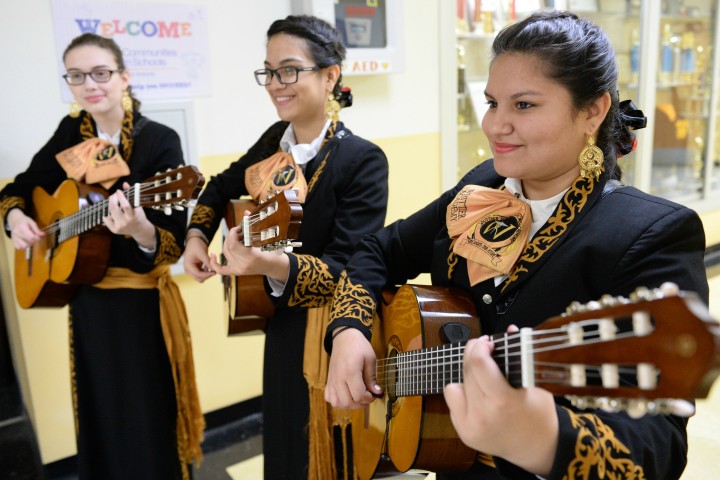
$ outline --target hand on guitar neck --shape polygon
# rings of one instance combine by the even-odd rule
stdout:
[[[230,229],[223,245],[223,253],[225,264],[221,264],[215,252],[210,254],[210,260],[209,269],[218,274],[228,276],[264,275],[282,282],[287,281],[290,265],[288,257],[281,252],[263,252],[259,247],[245,246],[243,239],[242,226],[237,226]],[[250,211],[246,211],[245,216],[250,215]]]
[[[498,367],[493,355],[495,345],[488,336],[467,341],[464,352],[464,368],[463,383],[452,383],[444,386],[444,397],[450,412],[452,424],[463,443],[477,451],[504,458],[512,463],[538,475],[545,476],[550,472],[558,443],[559,427],[553,394],[539,387],[515,388],[510,385]]]
[[[156,230],[154,225],[147,218],[142,206],[133,207],[125,196],[124,191],[118,190],[109,197],[108,202],[108,207],[109,215],[103,218],[103,224],[114,234],[131,236],[136,242],[140,246],[148,250],[153,250],[156,245]],[[126,190],[130,188],[130,184],[125,181],[122,188]]]

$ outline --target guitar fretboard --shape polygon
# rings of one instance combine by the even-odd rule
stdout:
[[[47,226],[45,230],[50,233],[51,238],[56,237],[58,244],[88,231],[102,224],[103,218],[109,215],[109,202],[107,198],[95,204],[89,205],[81,205],[78,211]],[[137,184],[122,192],[123,194],[132,204],[132,198],[134,197],[136,189],[139,185]]]

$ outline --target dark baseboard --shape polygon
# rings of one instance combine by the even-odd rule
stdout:
[[[720,265],[720,244],[716,244],[710,246],[706,248],[705,255],[705,264],[706,270],[716,266]]]
[[[256,436],[262,433],[261,397],[258,396],[205,414],[206,425],[205,438],[202,447],[205,454],[211,453],[232,443]],[[74,455],[57,461],[44,465],[45,477],[49,480],[60,479],[77,475],[77,457]]]

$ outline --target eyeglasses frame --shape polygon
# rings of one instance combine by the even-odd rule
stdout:
[[[70,83],[68,76],[72,75],[69,73],[62,75],[68,85],[73,86],[79,86],[84,85],[89,75],[95,83],[107,83],[111,80],[114,73],[121,73],[124,69],[119,68],[114,70],[110,69],[98,69],[87,72],[79,71],[71,73],[74,74],[83,74],[83,80],[81,83],[75,84]],[[91,75],[96,72],[100,72],[102,71],[106,71],[110,73],[110,75],[106,81],[98,81]]]
[[[283,66],[276,69],[270,69],[268,68],[255,70],[254,75],[257,83],[261,86],[267,86],[271,84],[274,77],[282,85],[288,85],[297,83],[299,80],[299,73],[306,71],[318,71],[323,69],[325,67],[316,66],[308,67]],[[282,82],[277,72],[284,69],[294,69],[296,73],[294,82]],[[258,77],[259,74],[269,75],[267,83],[261,83]]]

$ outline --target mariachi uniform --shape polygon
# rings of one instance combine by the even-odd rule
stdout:
[[[530,240],[507,277],[498,285],[493,277],[471,286],[468,273],[468,260],[454,253],[446,224],[447,208],[465,185],[501,188],[505,180],[494,171],[492,161],[486,161],[467,174],[458,185],[412,216],[389,226],[364,240],[348,264],[339,282],[325,344],[328,351],[332,348],[331,331],[342,324],[360,329],[369,339],[374,309],[384,285],[401,285],[421,273],[429,272],[435,285],[458,287],[469,292],[477,309],[482,332],[488,334],[505,332],[509,326],[534,327],[546,319],[561,314],[572,301],[585,302],[598,299],[605,294],[627,296],[639,286],[655,288],[668,281],[676,283],[682,290],[695,291],[707,305],[708,287],[703,261],[705,242],[701,220],[692,210],[633,188],[620,186],[601,175],[600,180],[578,178],[561,199],[548,220]],[[646,416],[632,421],[626,414],[575,410],[564,399],[555,398],[560,429],[558,449],[549,479],[580,478],[678,478],[686,463],[686,420],[675,416]],[[538,478],[499,458],[489,459],[481,455],[466,478]]]
[[[340,121],[330,125],[317,155],[305,165],[304,172],[307,188],[298,240],[303,245],[289,255],[291,269],[281,297],[271,297],[275,304],[275,314],[267,321],[265,342],[262,402],[263,406],[264,466],[265,479],[306,478],[308,465],[308,419],[309,413],[308,386],[303,374],[303,366],[307,308],[326,305],[331,298],[338,277],[357,242],[366,234],[380,229],[384,225],[388,193],[387,181],[388,169],[387,159],[381,149],[368,141],[354,135]],[[229,200],[248,194],[246,170],[277,154],[280,149],[280,141],[289,124],[281,121],[270,127],[250,150],[221,174],[212,178],[197,203],[189,227],[198,229],[210,240],[217,230]],[[321,351],[322,333],[316,343]]]
[[[80,285],[70,302],[70,339],[72,386],[78,441],[79,479],[175,479],[188,478],[188,463],[201,454],[199,446],[203,422],[197,399],[187,325],[181,299],[169,276],[169,265],[177,261],[182,252],[187,217],[184,212],[175,210],[169,215],[145,208],[146,217],[156,226],[156,249],[154,253],[143,252],[131,237],[111,235],[111,249],[105,278],[97,285]],[[97,128],[89,115],[83,112],[78,118],[65,117],[50,140],[34,157],[29,167],[0,192],[0,213],[5,221],[9,209],[18,208],[32,217],[32,190],[39,185],[51,194],[67,177],[55,155],[97,136]],[[122,127],[119,151],[131,171],[108,188],[109,193],[122,188],[123,181],[133,184],[184,164],[178,133],[135,112],[126,115]],[[171,332],[182,332],[183,344],[172,343]],[[161,316],[161,306],[183,311]],[[181,347],[187,348],[185,358],[177,357]],[[159,300],[170,291],[169,303]],[[187,415],[178,415],[178,404]],[[176,352],[170,358],[168,347]]]

